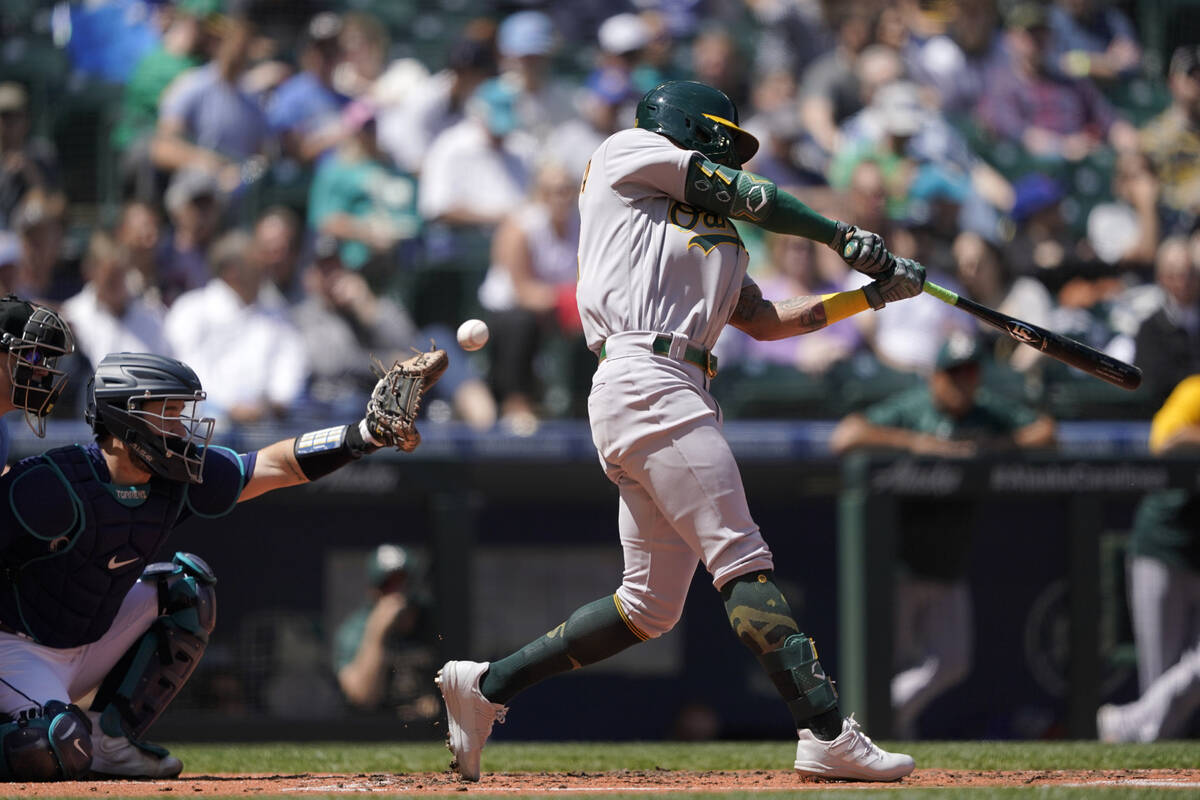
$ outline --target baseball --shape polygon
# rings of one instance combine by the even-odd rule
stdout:
[[[464,350],[471,351],[477,350],[485,345],[489,338],[489,329],[484,321],[477,319],[469,319],[461,324],[457,331],[457,341]]]

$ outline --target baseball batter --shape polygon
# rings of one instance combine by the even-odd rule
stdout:
[[[385,445],[411,449],[419,442],[409,411],[445,368],[445,351],[430,351],[391,368],[378,385],[360,423],[337,426],[281,441],[249,455],[209,446],[214,420],[198,415],[204,392],[193,370],[182,362],[154,354],[116,353],[101,359],[90,386],[86,416],[97,437],[93,444],[62,447],[22,460],[0,478],[0,781],[73,779],[88,774],[162,778],[179,775],[181,761],[141,738],[193,673],[215,625],[215,577],[201,558],[178,552],[170,563],[148,563],[178,522],[189,517],[223,517],[238,503],[275,489],[311,482]],[[74,704],[95,689],[95,699],[86,713]]]
[[[479,779],[481,750],[496,720],[503,721],[507,702],[521,690],[546,677],[590,664],[669,631],[679,620],[697,561],[703,562],[723,600],[734,631],[759,660],[793,715],[799,736],[795,768],[803,774],[859,780],[897,780],[912,772],[913,759],[877,748],[851,718],[842,718],[834,685],[821,668],[813,641],[802,633],[773,577],[773,557],[748,509],[737,465],[723,436],[720,410],[708,391],[718,366],[710,351],[726,323],[762,340],[810,332],[849,315],[921,292],[925,270],[913,261],[893,258],[877,235],[821,216],[765,179],[739,169],[758,147],[754,138],[737,126],[737,110],[722,92],[695,82],[667,82],[648,93],[638,105],[636,127],[613,134],[594,153],[581,187],[578,304],[588,344],[600,360],[588,404],[594,442],[607,475],[619,487],[618,521],[625,571],[618,591],[577,609],[563,624],[518,651],[495,662],[449,661],[437,677],[448,712],[448,741],[458,771],[467,781]],[[851,265],[877,279],[862,290],[768,302],[746,272],[748,255],[731,218],[830,244],[841,254],[856,252]]]

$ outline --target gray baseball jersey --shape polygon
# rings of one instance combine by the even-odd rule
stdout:
[[[678,621],[698,559],[703,562],[717,588],[736,576],[773,567],[772,556],[749,512],[737,464],[722,433],[719,410],[709,392],[706,372],[683,358],[686,346],[712,347],[730,317],[746,278],[747,253],[730,221],[697,209],[681,201],[692,151],[682,150],[658,134],[631,128],[610,136],[594,153],[581,190],[578,304],[589,348],[606,354],[595,375],[588,403],[593,439],[607,475],[620,489],[618,521],[625,562],[622,584],[615,594],[630,623],[650,638],[663,634]],[[670,353],[656,353],[651,345],[657,334],[672,334]]]
[[[605,339],[616,333],[636,331],[676,332],[706,348],[712,348],[730,316],[746,278],[748,255],[733,224],[722,216],[699,210],[675,198],[683,198],[688,164],[695,153],[678,147],[661,135],[635,128],[613,133],[594,153],[581,188],[578,303],[588,347],[597,352]]]

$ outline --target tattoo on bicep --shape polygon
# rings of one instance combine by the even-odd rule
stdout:
[[[780,319],[791,326],[795,326],[797,333],[806,333],[818,330],[826,326],[827,320],[824,307],[819,297],[801,296],[775,303]]]

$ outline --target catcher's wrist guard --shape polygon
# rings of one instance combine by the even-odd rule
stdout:
[[[364,420],[355,425],[343,425],[305,433],[295,439],[293,453],[301,470],[309,481],[314,481],[381,447],[366,431],[366,425]]]

